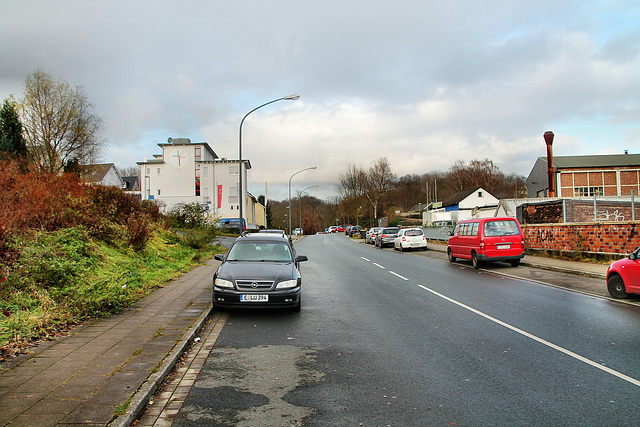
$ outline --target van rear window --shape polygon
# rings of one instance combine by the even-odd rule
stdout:
[[[489,221],[485,222],[484,227],[484,236],[496,236],[519,235],[520,231],[516,222],[512,220],[498,220],[496,221]]]

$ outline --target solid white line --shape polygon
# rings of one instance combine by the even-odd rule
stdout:
[[[640,386],[640,380],[628,376],[584,357],[578,354],[538,337],[504,322],[466,305],[437,292],[423,285],[417,285],[420,287],[429,292],[463,308],[522,335],[563,353],[585,363],[624,380],[636,386]]]
[[[366,258],[362,257],[359,257],[362,259],[368,262],[370,262],[370,260]]]
[[[398,277],[403,280],[408,281],[409,279],[402,276],[392,271],[388,271],[392,274]]]
[[[383,266],[379,264],[374,262],[373,264],[382,269],[385,269],[385,267],[383,267]]]

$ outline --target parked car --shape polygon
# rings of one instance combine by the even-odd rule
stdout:
[[[416,249],[427,250],[427,238],[422,229],[416,227],[412,228],[399,229],[400,230],[394,240],[394,249],[398,250],[403,251],[411,249]]]
[[[610,295],[615,298],[628,298],[630,293],[636,294],[640,294],[640,248],[638,248],[627,257],[613,262],[609,266],[607,272],[607,289]]]
[[[365,243],[370,244],[374,244],[375,242],[375,237],[377,232],[382,227],[371,227],[367,232],[365,236]]]
[[[301,311],[301,291],[302,279],[299,269],[299,263],[309,259],[305,256],[298,256],[288,238],[276,234],[266,233],[255,233],[238,237],[231,246],[226,254],[217,254],[214,258],[222,262],[213,277],[213,308],[227,307],[258,308],[290,308],[295,311]]]
[[[336,228],[335,232],[342,233],[345,231],[346,227],[351,226],[351,224],[346,224],[344,225],[340,225]]]
[[[327,233],[331,233],[335,232],[338,227],[339,226],[331,226],[327,229]]]
[[[448,258],[450,262],[455,262],[456,258],[471,259],[474,268],[479,268],[484,261],[507,261],[514,267],[518,266],[524,255],[524,242],[522,230],[517,219],[508,217],[492,217],[460,221],[450,234],[447,245]]]
[[[380,229],[376,235],[375,240],[375,246],[381,248],[388,245],[393,245],[395,238],[400,230],[399,227],[385,227]]]
[[[362,227],[358,225],[354,226],[351,226],[350,230],[349,228],[348,236],[351,237],[360,237],[360,232],[362,229]]]

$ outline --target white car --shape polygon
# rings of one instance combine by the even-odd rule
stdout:
[[[418,249],[427,250],[427,239],[422,229],[420,228],[405,228],[400,230],[398,234],[394,240],[394,249],[397,250],[404,251],[410,249]]]

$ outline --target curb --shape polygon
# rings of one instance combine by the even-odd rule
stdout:
[[[110,427],[128,427],[133,425],[145,409],[150,399],[173,369],[179,360],[189,347],[192,341],[200,331],[211,314],[212,305],[210,303],[192,327],[184,334],[181,341],[174,348],[168,356],[164,358],[161,365],[157,371],[151,374],[148,378],[138,389],[131,399],[125,414],[121,415],[106,425]]]
[[[568,268],[561,267],[557,266],[545,265],[538,263],[533,263],[523,260],[520,265],[525,265],[531,267],[540,269],[545,270],[558,272],[572,274],[587,277],[598,279],[606,280],[606,275],[584,271]]]

